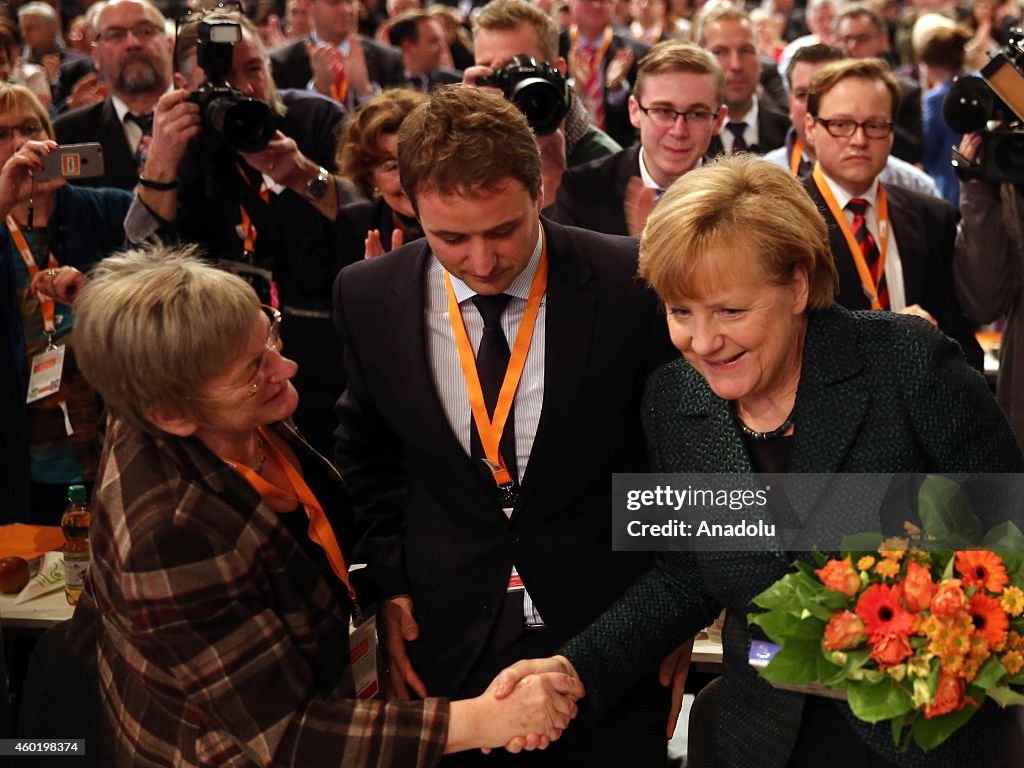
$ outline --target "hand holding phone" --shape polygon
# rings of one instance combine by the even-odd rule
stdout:
[[[103,148],[98,142],[62,145],[43,158],[43,169],[34,171],[34,179],[39,182],[62,178],[72,181],[102,176],[104,172]]]

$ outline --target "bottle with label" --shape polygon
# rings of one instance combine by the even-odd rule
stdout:
[[[65,541],[64,548],[65,591],[68,604],[75,605],[82,591],[85,575],[89,567],[91,556],[89,536],[89,529],[91,516],[85,487],[81,485],[70,485],[68,491],[69,504],[60,522]]]

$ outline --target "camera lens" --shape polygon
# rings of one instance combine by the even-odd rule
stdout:
[[[225,140],[236,149],[242,152],[256,152],[265,149],[275,132],[275,122],[270,108],[263,102],[229,95],[211,99],[206,111],[207,120],[212,128],[223,135]]]
[[[540,77],[533,77],[518,81],[509,98],[526,117],[529,124],[538,135],[548,135],[556,130],[567,112],[564,94],[560,93],[556,86],[548,80]]]

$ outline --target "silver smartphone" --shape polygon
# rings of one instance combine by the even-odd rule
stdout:
[[[58,178],[64,178],[71,181],[102,176],[104,172],[103,147],[97,142],[63,145],[44,158],[44,169],[35,171],[34,176],[37,181],[46,181]]]

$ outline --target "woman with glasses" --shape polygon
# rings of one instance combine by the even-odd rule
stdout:
[[[489,691],[476,699],[454,702],[433,698],[409,703],[354,699],[348,617],[359,610],[346,565],[348,504],[341,475],[303,440],[289,421],[299,401],[291,381],[297,366],[281,353],[281,313],[260,304],[254,289],[240,278],[195,258],[194,252],[158,247],[111,256],[94,269],[77,302],[80,367],[106,401],[111,415],[93,505],[91,533],[93,565],[70,632],[80,653],[98,659],[103,700],[113,731],[118,766],[432,766],[446,752],[507,745],[515,736],[534,731],[533,748],[558,737],[574,713],[581,688],[565,675],[554,675],[518,690],[513,700],[498,702]]]
[[[74,353],[74,315],[69,304],[80,273],[124,243],[123,220],[132,196],[123,190],[86,188],[69,185],[62,179],[40,182],[33,176],[43,168],[43,159],[57,148],[48,114],[35,96],[23,86],[0,84],[0,312],[5,318],[0,345],[5,355],[2,398],[0,481],[5,489],[0,502],[0,521],[27,520],[41,524],[57,525],[66,503],[67,484],[92,482],[99,452],[95,437],[101,409],[94,393],[78,373]],[[33,367],[51,371],[61,369],[58,387],[45,387],[45,380],[31,375]]]
[[[369,202],[356,202],[342,206],[341,213],[347,234],[343,252],[351,261],[378,256],[422,235],[414,210],[400,183],[397,158],[398,131],[403,121],[415,108],[429,100],[426,95],[409,89],[390,89],[367,101],[347,123],[339,148],[337,163],[343,176],[352,182],[369,198]]]

